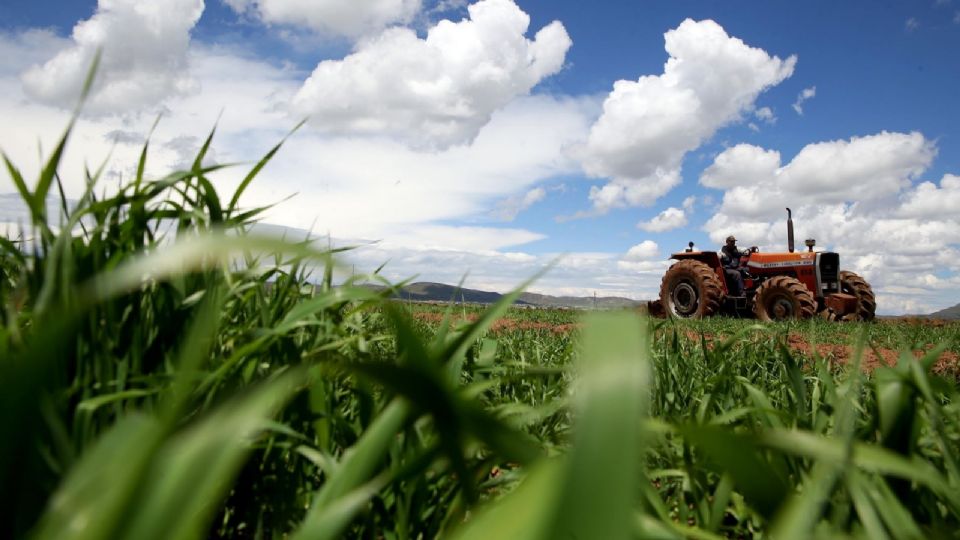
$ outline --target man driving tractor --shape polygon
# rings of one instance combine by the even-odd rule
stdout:
[[[750,255],[750,250],[739,250],[736,245],[736,238],[732,235],[726,238],[726,243],[721,249],[721,260],[730,290],[732,296],[742,296],[744,288],[743,270],[741,268],[741,257]]]
[[[876,298],[868,282],[854,272],[840,269],[840,255],[832,251],[814,251],[815,239],[809,238],[804,241],[807,250],[798,252],[795,248],[792,212],[787,208],[787,251],[760,253],[756,246],[744,250],[738,249],[735,236],[729,236],[719,252],[695,250],[692,241],[684,252],[673,252],[669,258],[674,261],[663,276],[658,300],[650,303],[648,312],[676,318],[699,319],[719,314],[739,316],[753,316],[764,321],[798,319],[808,319],[816,315],[830,321],[869,321],[875,318]]]

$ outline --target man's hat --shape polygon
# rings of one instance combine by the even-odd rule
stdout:
[[[732,235],[726,238],[726,242],[729,243],[734,243],[736,242],[736,238]]]

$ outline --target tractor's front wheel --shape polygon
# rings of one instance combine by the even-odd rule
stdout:
[[[776,321],[794,319],[808,319],[816,313],[817,304],[813,295],[802,282],[795,278],[787,276],[776,276],[765,281],[758,289],[754,298],[754,304],[753,311],[757,318],[763,321]]]
[[[857,299],[857,310],[854,316],[850,318],[855,320],[870,321],[875,318],[876,302],[874,294],[871,287],[862,277],[855,273],[847,271],[841,271],[839,276],[841,292],[855,296]]]
[[[660,301],[667,315],[671,317],[700,319],[714,314],[720,309],[723,293],[722,285],[715,271],[706,264],[695,260],[683,260],[671,266],[662,279],[660,294]]]

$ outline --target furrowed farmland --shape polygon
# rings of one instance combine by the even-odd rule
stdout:
[[[29,235],[2,239],[0,338],[0,504],[6,536],[41,538],[544,538],[952,538],[960,528],[960,324],[909,321],[766,323],[729,318],[688,321],[648,319],[637,313],[515,309],[512,294],[490,307],[416,305],[390,299],[397,286],[374,274],[334,281],[338,252],[249,233],[261,209],[240,208],[240,194],[277,149],[266,156],[228,198],[215,190],[203,164],[209,138],[191,168],[154,180],[143,177],[146,147],[134,178],[111,195],[98,195],[96,172],[79,204],[49,216],[44,201],[57,190],[60,144],[37,180],[27,181],[9,160],[6,167],[30,212]]]

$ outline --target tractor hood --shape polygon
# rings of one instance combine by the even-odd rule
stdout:
[[[817,252],[795,252],[793,253],[754,253],[750,255],[747,265],[749,268],[762,269],[768,269],[792,267],[805,266],[815,266]]]

